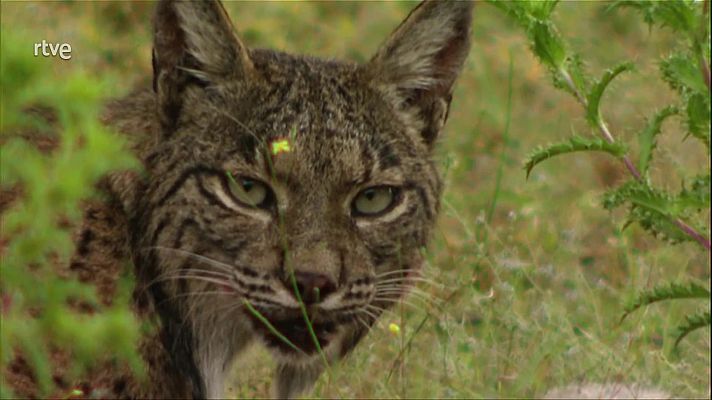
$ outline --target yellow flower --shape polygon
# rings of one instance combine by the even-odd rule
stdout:
[[[397,335],[400,333],[400,328],[398,324],[394,323],[390,323],[388,327],[389,330],[392,334]]]
[[[279,139],[281,140],[276,140],[271,143],[271,151],[273,155],[276,155],[282,152],[290,152],[291,150],[290,143],[288,139]]]

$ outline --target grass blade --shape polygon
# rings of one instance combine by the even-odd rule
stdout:
[[[270,332],[281,340],[290,347],[299,353],[306,354],[304,351],[295,345],[287,338],[282,334],[257,310],[245,299],[243,302],[248,310],[261,322],[265,325]]]
[[[507,106],[505,128],[502,136],[503,148],[500,157],[497,172],[494,192],[487,215],[487,222],[490,224],[495,210],[501,187],[501,182],[506,156],[506,152],[509,146],[509,134],[511,121],[512,101],[512,88],[513,66],[513,55],[510,49],[510,55],[508,77],[508,83]]]
[[[329,368],[329,364],[324,352],[321,347],[318,339],[314,331],[305,306],[300,294],[298,288],[295,275],[293,271],[294,270],[290,270],[290,278],[293,288],[296,297],[304,320],[311,338],[312,338],[316,348],[320,355],[324,364],[327,369]]]

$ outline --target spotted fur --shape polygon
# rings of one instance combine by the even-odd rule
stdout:
[[[154,19],[153,84],[109,105],[106,121],[130,137],[145,170],[141,173],[119,172],[109,177],[106,191],[113,197],[112,209],[123,221],[113,226],[124,253],[130,256],[136,278],[135,300],[136,312],[158,328],[144,339],[141,350],[148,367],[148,379],[143,383],[126,378],[111,389],[117,397],[221,398],[227,372],[242,349],[255,339],[271,348],[278,362],[273,394],[290,398],[309,389],[323,368],[322,360],[304,337],[306,332],[290,273],[317,274],[335,282],[334,290],[308,309],[327,358],[332,362],[348,353],[366,333],[377,317],[406,291],[423,260],[421,255],[438,212],[442,184],[431,157],[435,142],[447,117],[454,83],[468,53],[472,2],[427,1],[416,7],[368,63],[358,64],[248,48],[239,38],[221,4],[211,1],[160,1]],[[352,212],[352,200],[362,189],[378,185],[398,187],[397,203],[383,215],[357,218]],[[268,184],[275,198],[273,208],[247,207],[231,193],[229,176],[248,177]],[[286,335],[305,345],[304,352],[291,350],[269,333],[244,305],[248,302]],[[290,151],[274,155],[268,150],[270,142],[290,138]]]

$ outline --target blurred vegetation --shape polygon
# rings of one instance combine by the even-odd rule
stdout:
[[[82,214],[81,200],[94,196],[93,183],[109,171],[137,166],[136,162],[123,148],[122,139],[102,126],[98,119],[100,100],[107,87],[79,70],[59,79],[53,79],[47,66],[35,59],[21,39],[28,32],[14,30],[3,24],[0,86],[3,90],[0,107],[1,154],[0,165],[2,188],[8,196],[15,191],[21,199],[2,215],[2,233],[0,294],[2,298],[1,360],[4,371],[18,349],[33,370],[43,397],[54,391],[53,368],[63,367],[50,364],[50,349],[58,347],[70,355],[67,370],[69,380],[81,374],[106,352],[116,354],[118,360],[128,360],[138,372],[142,368],[137,353],[138,325],[128,307],[130,283],[124,282],[111,308],[101,307],[94,287],[59,275],[57,265],[66,265],[74,248],[69,227],[80,221]],[[56,129],[36,113],[27,112],[31,107],[48,109],[57,118]],[[86,303],[96,311],[90,315],[79,311],[69,303]],[[51,151],[41,151],[34,143],[43,141],[57,144]],[[13,397],[5,383],[0,383],[0,398]],[[24,139],[12,133],[31,132]]]
[[[353,354],[318,381],[315,397],[533,397],[542,395],[547,389],[581,381],[614,381],[652,383],[682,397],[709,396],[710,331],[690,333],[675,350],[675,329],[700,307],[694,300],[663,302],[620,320],[623,304],[632,303],[641,290],[651,289],[659,282],[688,278],[709,283],[710,259],[697,243],[688,241],[671,246],[650,236],[638,223],[622,228],[629,214],[623,207],[607,211],[600,206],[604,192],[619,186],[629,175],[622,163],[607,154],[586,153],[552,158],[526,175],[520,167],[531,150],[542,143],[565,141],[573,133],[583,136],[592,131],[579,101],[547,83],[548,69],[530,53],[530,41],[516,22],[491,4],[479,4],[475,11],[472,51],[455,93],[447,127],[437,155],[448,184],[439,223],[427,254],[430,265],[424,275],[444,286],[422,285],[419,294],[383,318]],[[564,54],[574,48],[586,61],[585,68],[595,76],[624,60],[633,60],[637,69],[616,78],[606,89],[599,108],[617,143],[626,143],[628,154],[641,155],[640,131],[645,117],[672,104],[684,111],[683,95],[660,78],[659,60],[681,51],[681,37],[670,29],[651,28],[636,10],[599,2],[561,2],[549,18],[565,41]],[[31,69],[44,62],[44,91],[60,93],[70,74],[87,70],[109,85],[97,93],[119,97],[136,83],[150,80],[150,33],[151,3],[105,2],[1,2],[3,29],[25,27],[30,34],[15,35],[12,40],[28,55],[37,40],[72,43],[72,61],[33,59]],[[225,4],[240,34],[250,46],[365,61],[415,4],[410,2],[364,3],[342,2],[232,2]],[[709,150],[687,135],[687,124],[665,123],[645,168],[652,187],[676,192],[710,163]],[[267,396],[273,365],[266,352],[256,347],[237,366],[228,396],[259,397]],[[8,252],[3,246],[3,280]],[[44,163],[51,163],[52,155],[37,156]],[[7,153],[3,144],[3,180]],[[674,118],[684,122],[685,112],[679,112]],[[387,329],[397,323],[399,331]]]

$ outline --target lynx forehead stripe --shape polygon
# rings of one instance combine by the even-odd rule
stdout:
[[[272,141],[270,146],[272,155],[275,156],[283,152],[290,152],[292,151],[289,139],[277,139],[273,141]]]

